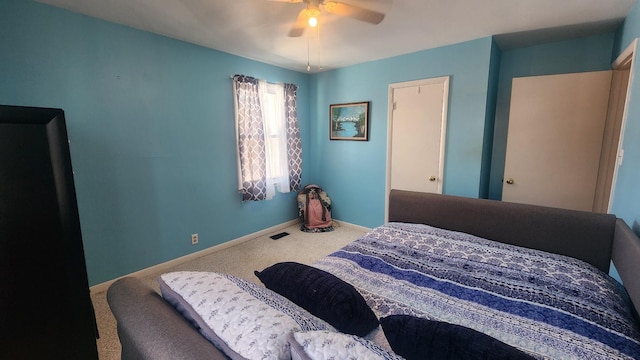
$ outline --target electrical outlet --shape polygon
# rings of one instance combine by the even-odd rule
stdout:
[[[196,233],[191,235],[191,241],[192,245],[198,244],[198,234]]]

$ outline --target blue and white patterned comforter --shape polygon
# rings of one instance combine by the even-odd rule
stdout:
[[[390,223],[373,230],[354,242],[313,265],[330,272],[357,287],[379,317],[394,314],[407,314],[461,325],[480,331],[542,359],[640,359],[640,333],[632,317],[627,295],[620,284],[593,266],[572,258],[486,240],[467,234],[449,231],[418,224]]]

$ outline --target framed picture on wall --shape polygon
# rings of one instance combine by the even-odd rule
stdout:
[[[368,141],[369,119],[369,102],[353,102],[355,103],[335,104],[330,104],[330,140],[343,140]]]

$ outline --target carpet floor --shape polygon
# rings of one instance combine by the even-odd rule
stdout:
[[[261,284],[252,271],[261,270],[275,263],[285,261],[293,261],[306,264],[310,264],[327,255],[362,236],[366,232],[363,228],[347,225],[336,224],[334,232],[318,233],[306,233],[299,230],[299,226],[295,225],[275,232],[287,231],[289,235],[277,240],[269,239],[270,234],[252,239],[230,247],[175,266],[162,272],[189,270],[187,271],[210,271],[231,274]],[[94,305],[100,338],[97,342],[100,360],[119,360],[121,349],[116,330],[116,323],[106,301],[106,291],[96,293],[92,293],[91,297]],[[158,291],[156,279],[161,273],[157,273],[141,278]]]

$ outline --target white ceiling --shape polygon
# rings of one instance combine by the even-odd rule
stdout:
[[[601,31],[610,31],[620,24],[636,0],[346,0],[342,2],[386,13],[386,17],[380,24],[374,25],[323,12],[320,19],[319,42],[316,30],[308,30],[303,37],[290,38],[287,34],[298,13],[306,5],[262,0],[37,0],[43,3],[196,44],[267,63],[299,71],[305,71],[309,60],[313,71],[336,68],[466,41],[492,35],[512,34],[498,37],[498,44],[509,47],[590,34]]]

